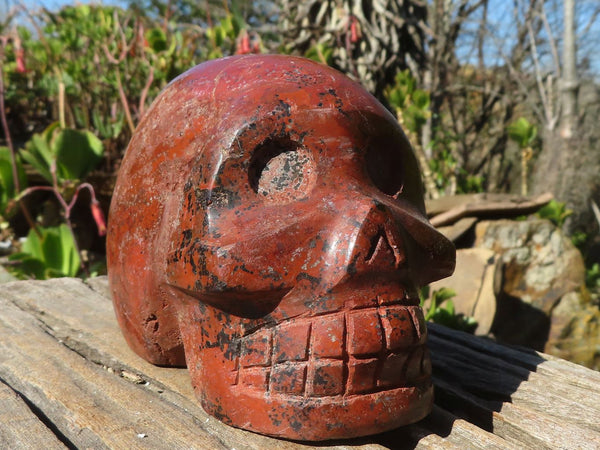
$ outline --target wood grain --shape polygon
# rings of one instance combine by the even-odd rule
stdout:
[[[17,448],[28,449],[35,449],[39,448],[52,449],[62,449],[66,448],[55,435],[29,407],[21,397],[12,389],[7,385],[0,381],[0,448],[7,449],[13,449]]]
[[[203,411],[194,397],[186,369],[161,368],[149,364],[134,354],[126,345],[115,320],[105,278],[84,281],[66,278],[40,282],[17,282],[1,285],[0,297],[0,448],[57,448],[280,449],[313,448],[307,444],[273,439],[226,426]],[[493,342],[430,324],[430,340],[436,389],[436,405],[431,415],[417,424],[368,438],[322,443],[319,447],[342,449],[427,448],[600,448],[600,373],[531,350],[501,346]]]

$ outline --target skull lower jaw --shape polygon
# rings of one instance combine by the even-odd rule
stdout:
[[[420,420],[430,411],[432,402],[431,365],[425,342],[426,330],[421,309],[413,304],[383,301],[378,305],[343,310],[312,317],[297,318],[244,334],[240,323],[229,322],[226,332],[206,339],[197,325],[182,330],[190,372],[196,393],[206,411],[228,424],[264,434],[300,440],[322,440],[375,434]],[[209,307],[202,310],[202,319],[206,319],[208,314],[221,314]]]
[[[225,389],[219,392],[215,385],[206,390],[201,387],[194,387],[205,411],[232,426],[272,436],[305,441],[319,441],[333,439],[358,437],[380,433],[421,420],[431,411],[433,400],[433,387],[429,378],[421,380],[418,385],[386,390],[369,394],[355,395],[342,398],[324,397],[311,397],[305,398],[239,389]]]

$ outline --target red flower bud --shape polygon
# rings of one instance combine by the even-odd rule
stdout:
[[[106,224],[104,214],[100,207],[99,202],[95,199],[93,199],[90,204],[92,215],[97,226],[99,236],[104,236],[106,233]]]
[[[16,69],[18,73],[26,73],[27,71],[25,61],[25,54],[23,49],[22,48],[18,48],[15,52],[16,60]]]
[[[350,39],[351,43],[357,43],[360,39],[360,38],[357,21],[356,17],[352,17],[351,19],[350,28]]]
[[[237,40],[236,45],[236,54],[246,54],[250,53],[250,42],[248,33],[246,30],[242,30]]]

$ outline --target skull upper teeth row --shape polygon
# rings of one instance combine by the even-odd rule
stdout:
[[[323,316],[293,319],[271,328],[263,328],[240,339],[240,355],[237,362],[237,368],[232,375],[232,384],[276,394],[323,397],[370,393],[383,390],[411,386],[430,375],[431,369],[426,346],[426,328],[421,307],[396,304],[331,313]]]

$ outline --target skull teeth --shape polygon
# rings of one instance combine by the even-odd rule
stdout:
[[[323,397],[362,394],[413,385],[431,373],[428,353],[424,345],[426,338],[426,328],[421,309],[417,306],[395,304],[336,312],[321,316],[295,319],[270,328],[263,328],[240,338],[239,357],[233,378],[234,384],[275,394]]]

